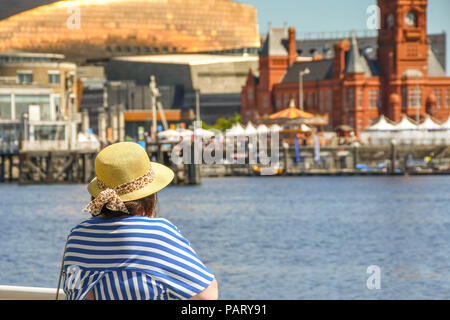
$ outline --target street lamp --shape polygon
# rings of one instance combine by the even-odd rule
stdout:
[[[303,104],[303,76],[308,74],[310,73],[310,69],[309,68],[305,68],[304,70],[299,72],[299,106],[300,110],[302,110],[304,109]]]
[[[200,91],[198,88],[196,91],[195,89],[195,94],[196,102],[195,107],[196,105],[196,113],[195,111],[196,117],[196,121],[201,121],[200,114]]]

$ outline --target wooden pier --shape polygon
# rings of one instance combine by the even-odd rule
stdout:
[[[276,175],[295,176],[326,175],[330,176],[345,175],[411,175],[450,174],[450,145],[438,145],[408,146],[392,144],[384,146],[321,146],[320,151],[320,161],[314,161],[315,153],[314,146],[301,146],[301,162],[296,162],[295,150],[293,145],[286,149],[280,148],[279,167],[281,172]],[[247,164],[227,164],[201,165],[200,169],[202,177],[250,176],[261,175],[251,168],[255,165]]]
[[[84,150],[80,151],[35,151],[8,153],[0,153],[0,182],[17,182],[22,185],[33,184],[83,183],[89,183],[95,176],[95,158],[97,154],[97,150]],[[172,185],[197,185],[201,183],[200,166],[193,164],[187,164],[175,165],[170,160],[173,144],[166,141],[158,141],[160,142],[147,144],[147,151],[151,160],[164,164],[172,169],[176,173]]]
[[[0,153],[0,183],[7,182],[12,182],[15,180],[14,177],[14,168],[17,170],[19,162],[19,157],[18,153]]]
[[[95,177],[95,162],[96,151],[35,151],[31,152],[19,153],[19,173],[18,180],[19,184],[45,184],[68,183],[87,183]]]
[[[293,146],[280,150],[280,159],[279,163],[280,171],[277,175],[293,176],[324,175],[409,175],[450,174],[450,145],[405,146],[392,144],[384,146],[323,146],[320,150],[320,161],[314,161],[315,150],[313,146],[301,146],[301,162],[296,162],[296,155]],[[89,183],[95,176],[95,159],[97,151],[83,150],[85,151],[46,151],[32,152],[0,153],[0,182],[16,182],[23,184]],[[200,185],[202,177],[253,176],[261,175],[254,170],[254,164],[249,164],[248,160],[243,164],[193,164],[195,159],[191,158],[190,164],[174,164],[171,160],[171,153],[175,143],[168,141],[161,141],[154,143],[147,143],[146,148],[151,160],[164,164],[172,169],[176,173],[172,185]],[[191,157],[195,154],[192,148]]]

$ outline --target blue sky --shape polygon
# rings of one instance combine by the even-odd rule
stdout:
[[[273,27],[281,27],[285,24],[296,27],[297,32],[347,31],[354,30],[362,30],[367,29],[366,22],[369,16],[366,12],[368,6],[376,4],[376,0],[264,0],[237,0],[240,2],[254,6],[257,10],[258,14],[259,30],[261,34],[267,34],[269,21]],[[450,31],[450,0],[428,0],[428,33],[439,33],[443,31],[447,32],[447,74],[450,75],[450,41],[449,37]]]

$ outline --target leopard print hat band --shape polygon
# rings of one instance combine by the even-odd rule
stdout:
[[[113,211],[121,211],[129,214],[129,213],[125,205],[120,196],[143,188],[149,184],[154,180],[154,174],[151,166],[147,173],[131,182],[120,185],[114,188],[111,188],[105,185],[102,181],[97,178],[97,185],[102,191],[85,207],[83,211],[91,213],[93,216],[97,216],[101,214],[102,207],[106,204],[107,208]]]

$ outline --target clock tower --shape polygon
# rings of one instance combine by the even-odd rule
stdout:
[[[405,90],[405,80],[409,85],[419,86],[428,75],[428,58],[427,19],[427,4],[428,0],[378,0],[378,5],[380,9],[380,29],[378,33],[378,59],[381,71],[383,75],[382,88],[382,103],[385,113],[394,120],[399,119],[401,110],[397,106],[396,110],[392,110],[390,101],[393,95],[402,97],[402,90]]]
[[[427,68],[428,64],[427,23],[426,19],[427,15],[427,4],[428,0],[378,0],[378,4],[381,14],[381,28],[378,35],[378,55],[381,68],[384,75],[389,75],[389,78],[394,79],[400,78],[406,74],[422,74],[425,78],[428,72]]]

